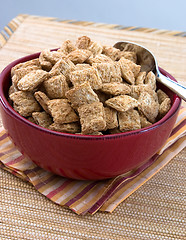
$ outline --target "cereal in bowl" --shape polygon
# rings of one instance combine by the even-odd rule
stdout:
[[[163,117],[169,110],[171,106],[171,101],[167,94],[156,87],[156,77],[154,73],[144,71],[138,63],[138,59],[136,53],[130,49],[120,50],[114,47],[106,45],[102,45],[98,42],[92,40],[87,36],[80,36],[75,43],[69,40],[65,41],[58,50],[54,50],[44,49],[37,58],[14,66],[11,71],[12,84],[9,90],[9,100],[15,110],[21,115],[33,123],[45,128],[55,131],[74,134],[97,135],[115,134],[143,128],[150,126]]]

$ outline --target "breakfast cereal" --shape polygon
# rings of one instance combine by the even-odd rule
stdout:
[[[11,70],[12,84],[9,89],[9,102],[18,113],[33,123],[45,128],[55,131],[74,134],[97,135],[116,134],[148,127],[165,116],[171,107],[171,100],[168,95],[156,86],[156,78],[155,74],[139,64],[139,57],[132,47],[128,45],[122,50],[106,45],[102,45],[98,42],[92,40],[87,36],[80,36],[74,44],[71,40],[64,41],[58,50],[52,50],[44,49],[40,54],[38,58],[22,63],[15,65]]]

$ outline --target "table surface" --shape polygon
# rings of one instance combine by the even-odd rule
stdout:
[[[99,212],[94,215],[78,216],[70,210],[59,206],[49,200],[36,191],[31,185],[17,178],[4,170],[0,169],[0,239],[185,239],[185,204],[184,200],[185,192],[183,181],[185,178],[185,169],[186,165],[185,161],[186,151],[184,149],[165,167],[117,207],[113,213],[107,213]],[[166,31],[155,29],[128,27],[87,22],[63,21],[53,18],[47,18],[25,15],[19,15],[8,24],[0,35],[0,71],[10,62],[18,58],[41,50],[47,48],[55,48],[60,46],[64,40],[68,39],[73,40],[82,35],[87,35],[95,41],[99,41],[103,44],[111,45],[120,40],[127,40],[139,43],[150,49],[156,56],[160,66],[173,75],[181,84],[186,84],[186,38],[179,32]]]

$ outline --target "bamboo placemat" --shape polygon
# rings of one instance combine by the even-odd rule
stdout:
[[[0,239],[108,239],[185,239],[185,204],[184,200],[185,190],[184,186],[185,172],[185,161],[186,151],[183,150],[164,168],[150,180],[118,206],[118,207],[112,214],[102,213],[98,213],[93,216],[79,216],[53,203],[34,190],[34,188],[21,180],[0,169]],[[0,71],[11,61],[20,57],[40,50],[44,48],[54,48],[60,46],[62,42],[68,38],[72,40],[76,39],[79,35],[88,35],[93,39],[109,45],[120,40],[128,40],[137,42],[146,46],[156,55],[160,66],[172,74],[177,80],[183,84],[186,82],[186,44],[185,33],[166,31],[161,30],[91,23],[90,22],[62,21],[52,18],[43,18],[34,16],[20,15],[11,21],[0,34]]]

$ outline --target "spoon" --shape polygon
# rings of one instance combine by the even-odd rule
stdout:
[[[152,71],[154,72],[156,76],[158,81],[170,89],[175,93],[181,98],[185,101],[186,101],[186,87],[172,80],[168,77],[163,75],[159,70],[157,61],[154,55],[149,50],[142,46],[135,43],[130,42],[126,41],[127,42],[118,42],[113,46],[116,48],[121,50],[122,51],[129,51],[136,52],[138,61],[138,64],[142,65],[141,66],[141,71],[145,71],[147,72]]]

